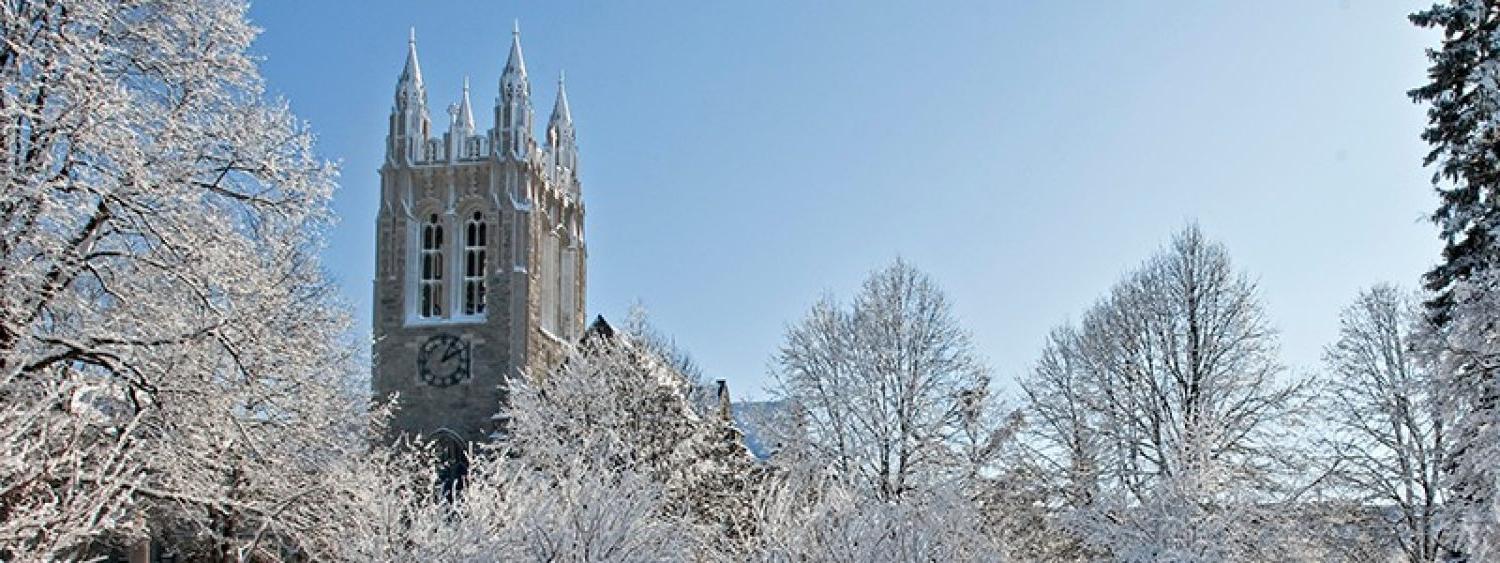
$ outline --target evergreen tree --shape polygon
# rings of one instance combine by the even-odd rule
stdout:
[[[1496,56],[1500,40],[1500,3],[1493,0],[1451,0],[1410,16],[1416,26],[1442,29],[1445,36],[1439,49],[1428,50],[1430,82],[1409,92],[1415,102],[1428,104],[1428,125],[1421,137],[1432,146],[1423,163],[1435,167],[1432,182],[1442,201],[1430,218],[1436,224],[1445,243],[1442,261],[1426,274],[1426,287],[1437,294],[1429,304],[1431,316],[1436,323],[1444,325],[1452,311],[1455,284],[1489,268],[1496,261],[1495,228],[1500,225],[1500,167],[1500,138],[1496,137],[1500,107],[1500,56]]]
[[[1493,267],[1500,258],[1495,238],[1500,224],[1500,89],[1500,2],[1489,0],[1451,0],[1411,15],[1414,25],[1443,30],[1442,46],[1428,51],[1430,83],[1409,92],[1414,101],[1428,104],[1428,125],[1422,136],[1432,146],[1424,164],[1435,167],[1433,181],[1442,201],[1432,217],[1445,243],[1442,261],[1426,275],[1426,287],[1436,294],[1428,303],[1429,331],[1423,340],[1425,350],[1437,364],[1440,393],[1437,398],[1446,414],[1454,418],[1447,466],[1449,497],[1445,514],[1449,529],[1458,530],[1460,548],[1473,560],[1492,560],[1500,555],[1500,526],[1497,522],[1500,473],[1494,469],[1500,419],[1500,347],[1496,343],[1496,297],[1500,282]]]

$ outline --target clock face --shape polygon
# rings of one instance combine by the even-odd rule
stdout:
[[[432,337],[422,344],[417,358],[419,375],[422,381],[435,387],[446,387],[461,382],[469,377],[470,361],[470,348],[468,343],[461,338],[448,334],[439,334]]]

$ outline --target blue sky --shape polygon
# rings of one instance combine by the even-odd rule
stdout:
[[[1413,4],[1398,1],[1298,0],[1243,2],[415,2],[382,0],[355,3],[266,0],[253,5],[249,16],[265,31],[254,46],[272,93],[285,97],[318,135],[320,153],[343,164],[342,186],[333,204],[342,221],[330,234],[325,259],[368,335],[378,168],[394,85],[403,60],[408,28],[414,26],[435,125],[447,126],[441,108],[457,100],[464,75],[470,75],[476,114],[489,115],[513,20],[519,19],[540,124],[552,106],[557,72],[565,69],[581,150],[590,252],[588,310],[619,319],[636,300],[714,376],[728,378],[737,396],[763,396],[768,362],[784,332],[823,293],[849,296],[868,272],[901,255],[937,278],[1001,382],[1026,371],[1051,327],[1074,318],[1191,219],[1228,246],[1238,265],[1258,281],[1289,367],[1316,371],[1322,348],[1336,336],[1338,311],[1363,287],[1386,280],[1413,287],[1440,247],[1424,216],[1435,203],[1421,165],[1423,112],[1403,94],[1424,79],[1423,49],[1437,37],[1405,22]]]

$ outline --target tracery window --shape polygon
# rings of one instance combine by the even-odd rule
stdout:
[[[464,315],[479,315],[485,313],[485,274],[487,270],[487,226],[481,212],[476,211],[466,223],[464,236],[463,311]]]
[[[439,222],[438,215],[432,213],[421,227],[421,243],[419,257],[421,265],[419,280],[419,315],[424,318],[434,318],[443,316],[444,291],[443,286],[444,261],[443,256],[443,227]]]

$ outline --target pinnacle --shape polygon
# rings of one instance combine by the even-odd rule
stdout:
[[[514,74],[521,77],[526,76],[526,69],[520,43],[518,20],[513,26],[512,39],[510,50],[504,73],[506,75],[510,75]]]
[[[565,75],[559,72],[557,98],[555,103],[550,121],[554,124],[562,124],[571,125],[572,122],[569,105],[566,94],[565,83]]]

